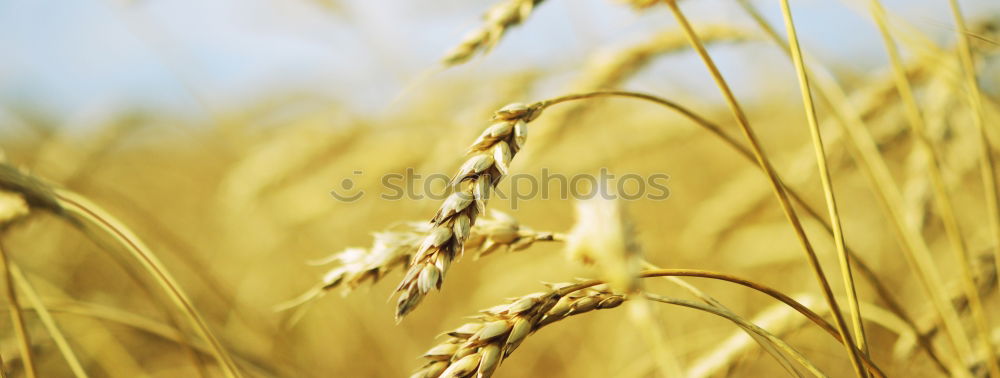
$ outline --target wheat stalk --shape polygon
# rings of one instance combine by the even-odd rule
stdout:
[[[827,160],[824,144],[819,126],[819,122],[801,49],[788,0],[781,0],[782,12],[788,35],[788,43],[800,87],[801,95],[805,106],[808,123],[815,151],[819,173],[828,209],[833,236],[849,306],[856,338],[861,352],[867,354],[868,350],[867,338],[864,328],[849,256],[846,250],[841,218],[833,188],[832,178]]]
[[[5,282],[5,288],[4,293],[9,306],[9,310],[20,349],[26,376],[35,377],[36,373],[30,338],[24,319],[23,310],[17,295],[12,264],[9,258],[7,249],[0,239],[0,265],[2,265]],[[0,190],[0,237],[5,229],[17,221],[29,215],[30,211],[28,203],[23,196],[17,193]],[[6,377],[6,371],[0,358],[0,372]]]
[[[871,183],[880,205],[889,218],[908,262],[913,268],[924,289],[928,292],[936,309],[946,321],[950,342],[960,352],[960,342],[966,338],[956,313],[944,300],[941,278],[934,267],[927,244],[919,233],[906,222],[901,207],[903,199],[876,142],[865,122],[877,114],[892,94],[900,93],[896,90],[897,77],[892,76],[863,93],[866,97],[861,99],[861,110],[856,111],[836,81],[821,75],[814,75],[820,79],[817,91],[820,99],[826,102],[828,108],[847,137],[848,150]],[[910,325],[912,331],[919,335],[919,342],[942,372],[964,369],[961,365],[945,366],[934,351],[928,338],[918,332],[914,323],[894,301],[886,301],[890,308]],[[738,2],[768,36],[790,56],[791,52],[782,42],[781,38],[764,17],[746,0]],[[936,66],[931,63],[931,57],[925,56],[901,70],[903,76],[914,82],[927,80],[930,75],[928,68]],[[876,288],[882,291],[880,284]],[[887,300],[891,297],[883,295]]]
[[[1000,192],[995,171],[995,164],[994,159],[984,123],[984,113],[983,98],[977,80],[977,72],[970,43],[970,35],[963,15],[957,0],[949,0],[949,6],[957,28],[956,32],[958,41],[958,53],[966,86],[967,97],[973,112],[973,124],[979,135],[980,168],[982,183],[984,188],[985,204],[988,213],[993,245],[993,254],[995,267],[994,276],[1000,269]],[[995,358],[987,354],[987,363],[992,374],[1000,374],[1000,368]],[[991,344],[989,335],[982,335],[987,345]],[[987,353],[996,353],[992,347],[987,347]]]
[[[901,56],[892,33],[889,28],[884,9],[878,0],[868,0],[869,8],[880,33],[885,48],[888,53],[898,92],[903,101],[906,117],[916,143],[924,157],[929,179],[932,185],[937,206],[949,243],[958,263],[961,281],[970,300],[973,317],[983,347],[990,356],[995,355],[995,349],[989,338],[990,330],[989,320],[984,311],[980,296],[975,286],[969,255],[958,221],[941,172],[941,160],[928,137],[925,123],[911,85],[904,72]],[[1000,376],[1000,364],[994,359],[989,359],[988,366],[992,375]],[[969,356],[968,340],[958,341],[959,354]]]
[[[763,151],[746,115],[726,81],[678,5],[676,0],[665,0],[667,4],[678,23],[682,26],[689,40],[713,78],[744,135],[752,147],[756,160],[767,175],[772,188],[785,215],[792,227],[826,299],[830,307],[839,331],[844,339],[856,374],[860,377],[868,377],[867,371],[863,368],[862,357],[854,346],[856,345],[847,328],[845,320],[840,310],[817,256],[791,203],[787,192],[777,176],[771,163]]]
[[[8,303],[11,319],[20,350],[26,377],[33,378],[37,376],[34,354],[32,351],[32,344],[30,336],[28,332],[24,316],[24,311],[18,297],[12,271],[11,261],[8,255],[9,252],[2,241],[0,241],[0,264],[2,267],[5,284],[4,294]],[[4,369],[1,365],[0,369]]]
[[[11,263],[9,267],[14,282],[24,293],[26,298],[45,328],[69,366],[71,371],[76,378],[85,378],[89,376],[84,369],[72,348],[49,311],[48,307],[44,305],[40,297],[16,264]]]

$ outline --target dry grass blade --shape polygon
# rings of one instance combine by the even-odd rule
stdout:
[[[0,240],[0,262],[3,266],[3,272],[5,279],[5,295],[9,305],[9,310],[20,349],[26,377],[33,378],[37,376],[30,337],[26,326],[22,307],[17,296],[15,283],[12,277],[12,272],[11,263],[4,243]]]
[[[692,378],[714,376],[722,371],[753,345],[753,338],[748,337],[744,332],[736,331],[716,348],[698,358],[687,372],[687,376]],[[790,333],[802,327],[809,320],[800,316],[794,309],[783,303],[779,303],[760,312],[752,319],[752,323],[769,330],[773,333],[780,336]],[[866,321],[879,325],[893,332],[898,336],[897,343],[903,343],[912,348],[917,339],[917,335],[912,332],[906,322],[891,312],[874,304],[862,302]],[[809,294],[795,295],[794,300],[804,306],[817,307],[815,310],[820,317],[829,311],[817,296]],[[899,357],[901,361],[912,361],[909,356]]]
[[[758,163],[765,172],[784,212],[795,232],[796,236],[807,256],[808,261],[830,307],[839,331],[845,341],[845,345],[849,345],[849,353],[855,373],[860,377],[866,377],[867,373],[862,366],[862,356],[857,352],[843,317],[823,270],[783,186],[779,180],[770,162],[764,153],[746,116],[722,75],[700,41],[697,35],[679,7],[676,0],[667,0],[666,2],[678,22],[687,34],[689,41],[698,53],[719,88],[744,135],[750,144]]]
[[[33,287],[25,277],[16,264],[11,264],[10,269],[13,278],[17,286],[21,288],[30,305],[36,312],[39,318],[47,331],[52,338],[63,357],[66,361],[75,377],[88,377],[88,375],[54,319],[51,315],[48,308],[43,303]]]
[[[782,302],[800,313],[829,334],[841,344],[845,344],[844,339],[837,329],[818,314],[780,291],[750,280],[722,273],[692,269],[649,269],[642,272],[639,277],[694,277],[705,278],[729,282],[749,288],[767,295]],[[867,371],[877,377],[886,377],[884,373],[872,362],[868,356],[862,354],[855,348],[857,354],[862,357],[862,363]]]
[[[780,351],[781,348],[777,345],[769,338],[759,334],[751,328],[745,327],[737,323],[740,328],[766,352],[776,359],[783,368],[792,375],[799,376],[798,372],[785,354]],[[722,311],[731,312],[727,307],[717,300],[702,291],[693,285],[678,277],[668,276],[666,279],[686,290],[710,307],[716,308]],[[660,269],[653,264],[646,262],[644,266],[650,269]],[[782,304],[781,309],[790,310],[786,305]],[[688,368],[686,376],[690,377],[691,368]],[[759,324],[755,320],[752,324]]]
[[[457,65],[466,62],[479,52],[488,53],[499,41],[507,30],[524,22],[531,14],[535,7],[545,0],[506,0],[493,6],[484,16],[484,21],[482,26],[467,33],[460,44],[447,53],[441,61],[447,66]]]
[[[782,10],[788,36],[788,43],[792,56],[798,79],[807,117],[828,210],[837,253],[855,333],[856,340],[862,353],[868,354],[868,347],[867,338],[865,333],[849,258],[846,248],[839,211],[834,193],[831,175],[821,134],[815,106],[797,34],[788,0],[781,0]]]
[[[119,309],[99,304],[69,300],[63,300],[47,298],[41,301],[42,306],[52,313],[75,316],[90,319],[128,328],[150,335],[168,342],[189,347],[198,353],[210,357],[214,356],[211,347],[200,341],[193,341],[181,331],[169,324],[133,313]],[[283,376],[287,375],[266,368],[262,361],[252,361],[245,359],[241,359],[242,366],[248,366],[254,376]],[[29,307],[40,314],[42,310],[37,305],[33,304]],[[146,372],[141,375],[148,375]],[[139,373],[134,368],[134,372]]]
[[[747,320],[723,308],[698,303],[690,301],[665,297],[649,293],[645,293],[645,297],[653,301],[695,309],[710,313],[724,318],[732,322],[749,334],[753,334],[754,338],[765,338],[772,344],[796,361],[809,372],[812,376],[819,377],[827,377],[821,371],[799,352],[775,335]],[[794,375],[799,375],[796,371]],[[763,343],[760,346],[765,347]]]
[[[755,344],[763,346],[760,342],[770,340],[741,328],[708,352],[695,359],[684,375],[690,378],[704,378],[715,376],[723,371],[737,359]],[[782,303],[771,306],[757,314],[750,322],[777,335],[782,335],[806,320],[797,317],[798,313],[793,309]],[[797,301],[807,306],[813,304],[806,298],[797,298]]]

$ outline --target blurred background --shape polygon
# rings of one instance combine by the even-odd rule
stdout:
[[[388,299],[401,273],[342,297],[337,291],[314,302],[297,322],[273,308],[314,286],[328,269],[305,264],[349,247],[369,247],[373,233],[403,222],[428,220],[440,203],[434,200],[386,201],[376,197],[385,173],[454,173],[467,146],[487,125],[493,111],[510,102],[530,102],[583,90],[619,88],[652,93],[682,103],[740,136],[705,68],[678,36],[678,27],[664,5],[641,10],[608,0],[545,1],[522,25],[511,29],[491,52],[454,67],[443,67],[441,57],[479,24],[491,1],[191,0],[157,1],[78,0],[54,1],[1,0],[0,5],[0,151],[8,163],[88,198],[124,221],[163,260],[248,375],[291,377],[388,377],[409,375],[439,333],[464,323],[464,317],[509,298],[543,289],[541,284],[595,276],[591,268],[567,263],[557,244],[455,263],[443,288],[397,326]],[[614,99],[568,105],[533,122],[531,139],[511,168],[531,175],[546,170],[567,175],[598,172],[669,175],[669,200],[628,203],[646,257],[662,266],[719,270],[754,279],[819,305],[818,288],[762,174],[719,140],[672,112],[641,102]],[[85,367],[94,376],[218,376],[219,371],[147,276],[57,218],[40,213],[2,234],[9,252],[50,307]],[[801,0],[792,2],[804,50],[842,86],[868,123],[931,246],[946,278],[957,275],[941,226],[930,209],[926,179],[913,149],[877,31],[862,1]],[[793,68],[784,54],[766,39],[744,10],[727,0],[687,0],[681,5],[698,28],[717,28],[735,35],[709,47],[787,182],[819,210],[823,202]],[[945,0],[885,0],[945,166],[971,251],[986,254],[990,245],[974,151],[976,139],[954,61],[955,30]],[[639,332],[623,313],[607,310],[561,322],[529,338],[497,371],[498,377],[646,377],[658,374]],[[931,328],[936,323],[867,182],[835,136],[829,146],[847,239],[919,322]],[[993,0],[960,1],[970,24],[985,38],[977,46],[980,85],[987,98],[986,125],[1000,125],[1000,46],[996,46],[1000,3]],[[684,309],[662,308],[656,314],[681,361],[694,363],[738,330],[729,323]],[[928,359],[885,326],[870,329],[875,360],[892,376],[940,376]],[[787,322],[780,334],[833,377],[852,374],[842,349],[815,327]],[[553,199],[522,202],[515,211],[507,200],[490,203],[535,230],[564,232],[574,224],[573,201]],[[660,36],[680,41],[616,80],[592,81],[617,56]],[[699,286],[748,319],[771,307],[772,300],[725,284],[698,281]],[[42,376],[72,375],[36,315],[27,318]],[[752,347],[715,375],[764,376],[781,373],[780,366]],[[0,355],[15,377],[23,374],[11,320],[0,317]],[[832,243],[816,221],[806,221],[835,288],[840,288]],[[783,32],[778,1],[753,1],[770,23]],[[369,193],[357,202],[338,202],[329,191],[345,188]],[[861,284],[861,297],[878,303],[869,286]],[[671,286],[650,284],[663,293],[681,293]],[[997,298],[992,291],[988,307],[997,315]]]

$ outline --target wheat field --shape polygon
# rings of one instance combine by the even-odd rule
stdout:
[[[545,11],[558,0],[474,2],[482,17],[466,13],[468,33],[450,36],[450,46],[366,113],[352,103],[303,92],[268,93],[200,120],[163,111],[117,108],[96,125],[72,129],[44,110],[14,101],[0,105],[0,233],[4,316],[0,316],[0,371],[3,377],[759,377],[785,376],[874,377],[1000,377],[1000,206],[996,163],[1000,137],[1000,14],[941,0],[936,21],[907,17],[906,4],[876,1],[726,1],[722,12],[741,22],[706,20],[697,0],[603,2],[611,7],[662,23],[654,28],[632,28],[638,37],[550,66],[504,71],[486,62],[529,55],[532,24],[561,17]],[[879,45],[869,70],[850,69],[816,35],[843,32],[797,12],[820,2],[855,10],[865,25],[847,25]],[[315,8],[345,19],[343,2],[316,1]],[[684,79],[655,79],[667,71]]]

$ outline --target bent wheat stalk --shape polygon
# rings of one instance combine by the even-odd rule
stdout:
[[[115,239],[121,246],[125,248],[156,281],[174,303],[189,320],[196,333],[208,343],[215,359],[219,362],[220,366],[227,377],[241,377],[242,374],[230,355],[211,331],[207,323],[194,306],[193,303],[159,259],[132,231],[127,228],[118,220],[102,209],[81,196],[66,190],[59,190],[55,192],[61,206],[79,223],[88,222],[99,228]]]
[[[22,195],[31,207],[49,211],[72,225],[86,230],[85,225],[91,225],[108,234],[137,261],[152,277],[187,318],[196,332],[208,343],[214,356],[227,377],[240,377],[241,373],[228,352],[210,330],[207,323],[194,306],[192,302],[171,274],[157,257],[136,235],[121,222],[102,209],[85,198],[67,190],[54,188],[38,179],[23,173],[8,164],[0,163],[0,188],[14,191]]]

